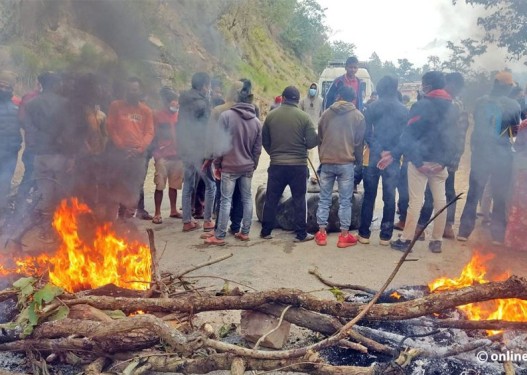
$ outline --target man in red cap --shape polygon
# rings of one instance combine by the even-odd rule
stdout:
[[[461,218],[460,227],[457,239],[461,241],[466,241],[475,227],[477,205],[482,195],[486,184],[490,180],[491,193],[493,201],[493,208],[491,220],[491,234],[494,245],[503,243],[507,221],[507,206],[512,177],[512,139],[520,122],[521,107],[518,102],[508,97],[514,83],[511,72],[503,71],[496,74],[493,87],[489,95],[485,95],[478,100],[475,107],[474,116],[475,124],[471,140],[471,170],[469,180],[469,188],[464,209]]]

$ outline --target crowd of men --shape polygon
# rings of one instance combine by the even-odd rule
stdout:
[[[341,248],[369,243],[378,185],[381,178],[383,207],[379,243],[403,252],[432,216],[455,198],[455,177],[465,145],[469,117],[459,97],[465,83],[462,74],[431,71],[422,76],[422,97],[409,109],[403,104],[396,77],[386,75],[377,84],[375,93],[365,104],[360,80],[356,75],[359,60],[351,56],[346,63],[346,73],[334,81],[323,100],[316,83],[311,84],[304,98],[295,86],[286,87],[261,124],[259,108],[254,104],[251,80],[243,79],[232,83],[223,99],[220,85],[203,72],[193,74],[190,89],[179,93],[167,85],[158,92],[162,103],[155,112],[146,104],[143,83],[136,77],[128,78],[120,98],[112,98],[95,74],[68,75],[46,72],[38,77],[39,87],[19,99],[13,95],[14,77],[7,72],[0,72],[0,214],[9,215],[12,210],[8,198],[20,148],[24,142],[22,158],[25,172],[14,199],[15,208],[31,198],[38,201],[37,214],[43,223],[42,238],[49,237],[52,214],[62,198],[74,195],[87,202],[101,219],[110,220],[135,216],[160,224],[163,195],[168,184],[171,217],[183,219],[183,233],[203,229],[202,239],[209,245],[224,245],[228,231],[239,241],[248,241],[253,216],[252,179],[263,147],[270,156],[267,185],[260,238],[270,239],[275,225],[278,205],[286,186],[290,187],[294,209],[295,242],[314,240],[322,247],[328,243],[327,227],[335,182],[338,186],[340,232],[336,245]],[[487,184],[493,204],[490,226],[493,242],[502,244],[509,235],[508,222],[515,152],[521,154],[513,144],[527,124],[521,121],[522,107],[511,95],[515,84],[509,71],[496,74],[491,93],[478,100],[474,112],[474,128],[471,140],[472,159],[468,191],[457,240],[466,241],[475,227],[478,205]],[[314,236],[306,231],[306,193],[309,180],[308,158],[312,161],[317,146],[320,164],[312,180],[321,187],[316,217],[319,230]],[[455,203],[435,218],[429,244],[430,252],[441,253],[443,238],[454,238]],[[154,216],[144,209],[143,185],[151,156],[155,166]],[[362,180],[364,189],[359,235],[350,234],[353,195]],[[403,230],[399,238],[392,239],[394,229]],[[178,190],[182,190],[180,211],[177,204]],[[399,222],[395,224],[396,206],[399,212]]]

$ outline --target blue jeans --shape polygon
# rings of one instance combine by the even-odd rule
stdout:
[[[245,235],[249,233],[251,225],[253,210],[251,191],[252,173],[248,173],[236,174],[223,172],[221,176],[221,197],[218,224],[215,233],[216,238],[224,239],[226,234],[232,203],[232,199],[236,185],[238,184],[241,196],[241,200],[243,205],[243,215],[241,233]]]
[[[392,236],[394,223],[395,211],[395,192],[399,177],[399,172],[400,168],[398,163],[393,163],[383,171],[375,166],[368,166],[363,169],[364,196],[361,214],[361,224],[359,230],[359,235],[364,238],[370,238],[371,233],[370,226],[372,221],[379,180],[382,176],[383,217],[382,218],[380,236],[381,240],[390,240]]]
[[[320,198],[317,210],[317,222],[319,226],[323,227],[327,226],[328,219],[332,201],[332,196],[335,179],[338,183],[339,201],[339,207],[338,214],[340,222],[340,226],[341,230],[348,230],[351,224],[352,206],[351,202],[353,194],[354,182],[354,163],[347,164],[322,164],[320,176]]]
[[[212,214],[215,192],[215,183],[207,173],[202,172],[195,167],[194,165],[185,163],[185,167],[184,180],[182,194],[182,207],[183,223],[188,223],[192,221],[192,194],[196,186],[197,176],[201,177],[205,184],[205,197],[204,220],[208,221],[212,220]]]

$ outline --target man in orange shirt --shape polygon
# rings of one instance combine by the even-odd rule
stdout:
[[[117,213],[117,205],[121,204],[126,210],[125,216],[131,217],[137,205],[146,170],[146,150],[153,140],[154,134],[153,116],[152,111],[148,106],[140,101],[143,93],[143,86],[140,79],[133,77],[128,79],[126,87],[126,96],[124,100],[117,100],[111,103],[107,121],[108,134],[111,142],[108,148],[109,186],[113,197],[108,197],[115,207],[112,216]]]

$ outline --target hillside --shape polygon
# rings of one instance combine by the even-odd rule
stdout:
[[[119,79],[131,74],[138,75],[148,83],[152,92],[161,84],[171,84],[180,89],[187,88],[192,73],[203,70],[226,81],[245,77],[253,80],[256,94],[266,103],[286,86],[293,83],[303,88],[316,76],[306,63],[285,47],[278,31],[272,29],[272,20],[255,11],[255,2],[244,0],[220,0],[216,1],[194,0],[60,0],[38,1],[6,0],[0,3],[0,65],[18,73],[21,90],[32,86],[38,73],[45,70],[80,71],[96,71],[109,78]]]

